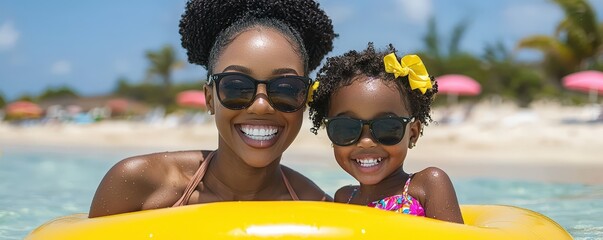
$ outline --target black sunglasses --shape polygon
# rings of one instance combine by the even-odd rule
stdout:
[[[267,80],[257,80],[245,74],[233,72],[211,74],[208,85],[212,86],[214,82],[217,87],[218,98],[222,105],[227,108],[233,110],[240,110],[251,106],[255,99],[257,92],[257,86],[260,84],[265,84],[269,103],[275,109],[282,112],[294,112],[302,108],[306,102],[311,79],[306,77],[289,75],[281,76]]]
[[[404,136],[407,123],[414,122],[414,118],[406,117],[395,117],[386,117],[369,120],[364,120],[347,117],[340,117],[326,118],[325,122],[329,139],[336,145],[343,146],[348,146],[357,142],[361,136],[364,125],[368,125],[373,139],[377,142],[384,145],[394,145],[400,142]]]

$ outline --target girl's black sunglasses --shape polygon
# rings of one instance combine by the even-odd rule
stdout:
[[[413,122],[415,118],[405,117],[396,117],[392,116],[368,120],[364,120],[347,117],[340,117],[326,118],[325,121],[328,136],[333,144],[341,146],[348,146],[357,142],[361,136],[364,125],[368,125],[373,139],[377,142],[384,145],[394,145],[400,142],[404,136],[406,127],[407,124]]]
[[[217,90],[218,98],[222,105],[227,108],[233,110],[239,110],[247,108],[254,102],[257,92],[257,86],[260,84],[265,84],[269,103],[275,109],[282,112],[294,112],[302,108],[306,102],[311,79],[306,77],[290,75],[282,76],[267,80],[257,80],[245,74],[233,72],[222,73],[214,74],[209,77],[209,85],[211,86],[215,83]]]

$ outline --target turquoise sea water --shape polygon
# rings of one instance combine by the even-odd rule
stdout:
[[[105,149],[82,149],[13,147],[8,149],[3,147],[0,151],[0,239],[21,239],[38,226],[56,217],[76,213],[87,212],[96,187],[107,170],[118,160],[131,155],[145,153],[144,151]],[[603,185],[562,184],[486,179],[457,179],[452,177],[461,204],[497,204],[512,205],[530,209],[545,214],[566,228],[575,239],[603,239]],[[332,193],[343,183],[354,181],[340,169],[314,169],[306,165],[289,165],[316,181],[326,191]]]

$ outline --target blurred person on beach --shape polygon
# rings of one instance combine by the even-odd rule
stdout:
[[[282,155],[299,133],[311,80],[307,77],[309,72],[317,68],[326,54],[332,50],[335,36],[331,20],[313,0],[279,1],[256,0],[240,1],[205,0],[190,0],[180,22],[181,45],[187,50],[189,62],[205,67],[208,71],[208,82],[204,87],[208,111],[215,116],[215,121],[219,134],[218,147],[215,151],[202,150],[156,153],[126,158],[112,167],[102,180],[92,201],[89,218],[143,210],[222,201],[272,200],[301,200],[332,201],[331,197],[305,176],[280,164]]]
[[[333,146],[334,155],[338,164],[359,182],[359,186],[343,186],[335,192],[335,202],[355,204],[458,223],[464,223],[454,188],[447,174],[439,168],[431,167],[415,173],[406,173],[403,168],[408,149],[412,149],[423,132],[423,126],[429,124],[432,120],[430,113],[433,100],[437,90],[437,84],[429,75],[420,58],[415,55],[406,55],[399,61],[395,55],[396,51],[392,45],[383,51],[376,51],[371,42],[363,52],[351,51],[339,56],[327,58],[325,65],[320,69],[311,90],[310,117],[313,122],[312,132],[316,134],[319,128],[325,127]]]

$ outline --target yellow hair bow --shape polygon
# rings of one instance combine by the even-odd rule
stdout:
[[[421,59],[416,55],[407,55],[402,58],[399,63],[394,53],[390,53],[384,57],[384,61],[385,71],[388,73],[393,73],[396,78],[400,76],[408,76],[410,86],[412,90],[418,89],[424,94],[427,89],[431,89],[432,85],[431,80],[427,71]]]
[[[314,81],[314,82],[311,86],[308,93],[307,103],[308,103],[312,102],[314,93],[318,88],[320,84],[319,81]]]

